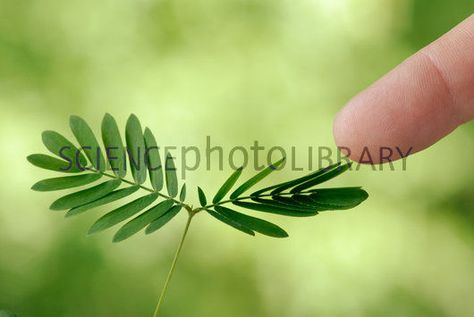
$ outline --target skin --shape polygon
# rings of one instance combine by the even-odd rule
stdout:
[[[474,15],[472,15],[440,38],[407,59],[390,72],[353,98],[337,115],[334,122],[334,138],[341,151],[356,161],[367,161],[367,155],[362,155],[368,150],[374,163],[381,163],[380,147],[392,148],[392,161],[402,156],[397,148],[403,153],[410,151],[410,155],[430,146],[464,123],[474,119]],[[386,149],[385,156],[390,151]]]

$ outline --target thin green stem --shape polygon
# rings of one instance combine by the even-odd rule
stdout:
[[[169,283],[175,270],[177,262],[179,257],[186,237],[193,217],[195,213],[190,211],[186,226],[180,242],[174,258],[169,272],[162,290],[155,310],[153,317],[157,317],[159,316],[160,308],[162,304],[168,288]]]

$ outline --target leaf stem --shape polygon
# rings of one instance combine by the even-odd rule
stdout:
[[[153,317],[157,317],[159,316],[160,308],[162,304],[168,288],[169,283],[175,270],[177,262],[179,257],[186,237],[193,217],[196,213],[193,211],[191,211],[188,218],[183,235],[179,244],[174,258],[169,272],[162,290],[155,310]]]

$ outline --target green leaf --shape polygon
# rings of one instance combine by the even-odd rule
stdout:
[[[182,187],[181,187],[179,199],[181,202],[185,202],[184,201],[186,197],[186,185],[187,184],[183,183]]]
[[[320,211],[320,208],[315,203],[308,205],[308,204],[297,199],[295,199],[295,196],[290,197],[276,196],[272,196],[272,200],[265,199],[259,198],[253,198],[254,201],[259,202],[265,204],[273,205],[274,204],[278,206],[283,206],[286,208],[293,210],[297,210],[303,212],[309,212]]]
[[[81,186],[89,184],[101,178],[103,176],[97,172],[92,174],[88,174],[82,175],[53,178],[42,180],[34,184],[31,189],[37,191],[52,191],[72,188]]]
[[[117,190],[112,192],[101,198],[91,202],[71,209],[67,212],[65,216],[68,217],[76,215],[84,212],[91,209],[107,204],[118,200],[133,194],[140,188],[137,184],[129,187]]]
[[[303,212],[308,213],[313,213],[320,210],[314,206],[309,206],[300,202],[300,201],[296,200],[292,197],[285,197],[273,196],[272,199],[267,199],[255,197],[252,198],[253,201],[266,205],[268,205],[287,209],[291,211]]]
[[[222,200],[227,194],[234,185],[242,173],[243,167],[240,167],[231,174],[231,175],[225,182],[221,187],[216,194],[213,199],[213,203],[216,204]]]
[[[166,182],[168,193],[171,197],[175,197],[178,193],[178,186],[177,175],[175,166],[173,158],[170,153],[167,153],[166,157],[165,170],[166,178]]]
[[[257,218],[246,215],[225,207],[220,206],[216,206],[215,210],[228,218],[232,219],[237,222],[245,226],[250,229],[265,235],[279,238],[288,237],[288,235],[283,229],[276,225],[267,221]]]
[[[86,155],[89,159],[89,160],[96,169],[102,172],[106,170],[106,164],[101,149],[93,132],[85,120],[77,116],[70,116],[70,127],[74,135],[84,150]]]
[[[74,166],[72,162],[65,161],[43,154],[32,154],[27,157],[27,160],[33,165],[43,169],[59,172],[68,173],[79,173],[83,171],[76,167],[78,166]]]
[[[348,163],[337,167],[322,174],[295,187],[289,192],[292,193],[298,193],[304,190],[312,187],[327,181],[338,176],[346,171],[351,167],[351,163]]]
[[[153,134],[149,128],[146,128],[144,134],[144,138],[147,151],[147,164],[149,172],[151,183],[153,187],[156,191],[160,191],[163,187],[164,180],[163,179],[163,170],[161,161],[161,157],[158,148],[156,140]]]
[[[281,206],[276,206],[267,204],[247,202],[236,201],[232,203],[243,208],[250,209],[258,211],[265,212],[282,215],[286,216],[299,217],[305,217],[317,215],[318,213],[317,211],[309,212],[305,211],[303,212],[295,208],[294,210]]]
[[[312,201],[323,207],[331,209],[349,209],[355,207],[367,199],[369,195],[366,191],[360,188],[356,187],[357,188],[344,188],[322,189],[315,190],[309,197]]]
[[[207,205],[207,199],[205,194],[203,190],[198,186],[198,195],[201,206],[203,207]]]
[[[212,216],[218,220],[240,231],[250,235],[255,236],[255,232],[246,226],[222,214],[210,209],[206,209],[207,212]]]
[[[113,242],[119,242],[124,240],[130,237],[144,228],[156,219],[164,215],[168,211],[169,211],[175,202],[172,200],[166,200],[149,209],[143,213],[133,219],[120,228],[114,236]]]
[[[89,203],[102,197],[113,191],[115,189],[121,184],[121,180],[117,179],[113,179],[100,184],[93,187],[70,194],[60,198],[54,202],[50,207],[51,210],[65,210]]]
[[[150,234],[158,230],[165,225],[172,219],[177,215],[182,208],[183,207],[179,205],[175,205],[168,211],[163,215],[157,219],[152,222],[145,230],[146,234]]]
[[[284,162],[285,158],[282,158],[282,159],[271,165],[270,165],[253,177],[251,178],[235,190],[230,196],[231,200],[237,198],[247,190],[259,182],[275,170]]]
[[[88,234],[93,234],[102,231],[111,227],[131,217],[142,210],[155,201],[159,197],[158,193],[151,193],[151,194],[144,196],[133,201],[106,214],[100,218],[93,224],[89,230]]]
[[[314,172],[294,180],[283,183],[271,187],[271,189],[273,189],[270,194],[274,195],[278,194],[288,189],[315,178],[318,177],[323,174],[338,167],[341,163],[339,162],[318,170]],[[266,191],[270,189],[269,187],[268,189],[264,191]],[[252,194],[253,195],[257,193]]]
[[[102,137],[108,161],[111,167],[114,174],[121,178],[125,177],[127,173],[126,166],[126,155],[124,145],[122,141],[119,129],[115,120],[110,114],[106,113],[103,119],[101,127]]]
[[[126,141],[129,154],[130,165],[134,179],[137,184],[142,184],[146,181],[147,173],[147,169],[145,159],[145,151],[146,151],[144,138],[139,120],[133,113],[127,121],[126,128]]]
[[[42,134],[42,139],[43,143],[50,152],[55,155],[63,159],[68,159],[73,162],[73,165],[79,169],[83,168],[87,166],[87,161],[83,154],[78,150],[74,144],[73,144],[62,135],[54,131],[44,131]]]

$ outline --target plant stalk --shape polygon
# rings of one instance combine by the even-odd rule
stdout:
[[[157,317],[159,316],[160,308],[162,304],[168,288],[169,283],[172,277],[176,267],[177,262],[179,257],[190,226],[192,219],[195,214],[195,212],[191,211],[190,210],[188,219],[181,240],[179,244],[174,258],[169,272],[161,292],[155,311],[153,317]]]

